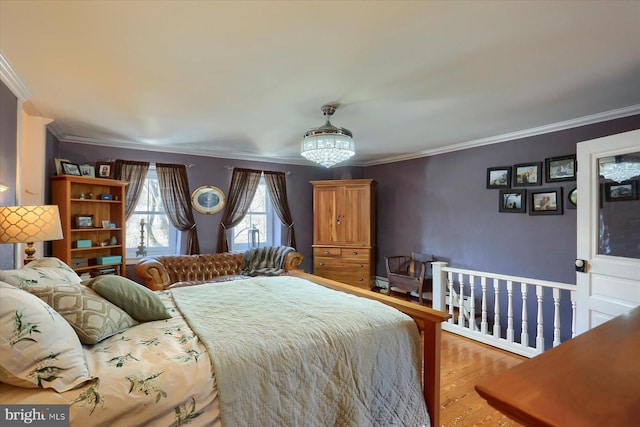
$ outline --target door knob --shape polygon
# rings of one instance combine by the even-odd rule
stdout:
[[[575,271],[580,272],[584,272],[586,271],[587,261],[582,259],[576,259],[575,262]]]

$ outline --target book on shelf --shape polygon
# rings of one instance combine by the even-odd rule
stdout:
[[[104,267],[106,268],[101,268],[96,271],[96,275],[103,275],[112,274],[116,274],[116,269],[113,267]]]

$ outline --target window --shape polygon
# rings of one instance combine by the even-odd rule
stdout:
[[[273,246],[275,241],[280,241],[280,222],[273,209],[268,193],[264,176],[262,176],[248,212],[239,224],[232,229],[231,250],[236,251],[244,251],[252,247],[252,243],[259,247],[269,246]],[[253,243],[251,236],[256,234],[257,229],[257,234]]]
[[[148,170],[144,186],[134,212],[128,220],[126,226],[127,258],[137,258],[142,257],[137,252],[141,243],[141,221],[144,220],[144,243],[147,255],[170,255],[178,252],[178,231],[171,224],[165,212],[160,192],[158,179],[155,167],[151,166]]]

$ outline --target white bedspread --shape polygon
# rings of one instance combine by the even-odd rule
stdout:
[[[223,426],[419,426],[430,424],[420,385],[420,337],[415,323],[406,315],[380,303],[328,289],[299,278],[287,277],[259,277],[246,280],[176,289],[171,291],[177,306],[209,351],[214,367]]]

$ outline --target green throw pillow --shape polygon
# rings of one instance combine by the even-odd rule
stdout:
[[[125,277],[117,275],[105,275],[97,277],[91,281],[90,286],[94,291],[129,314],[133,318],[142,322],[166,319],[171,317],[158,295],[147,288]]]

